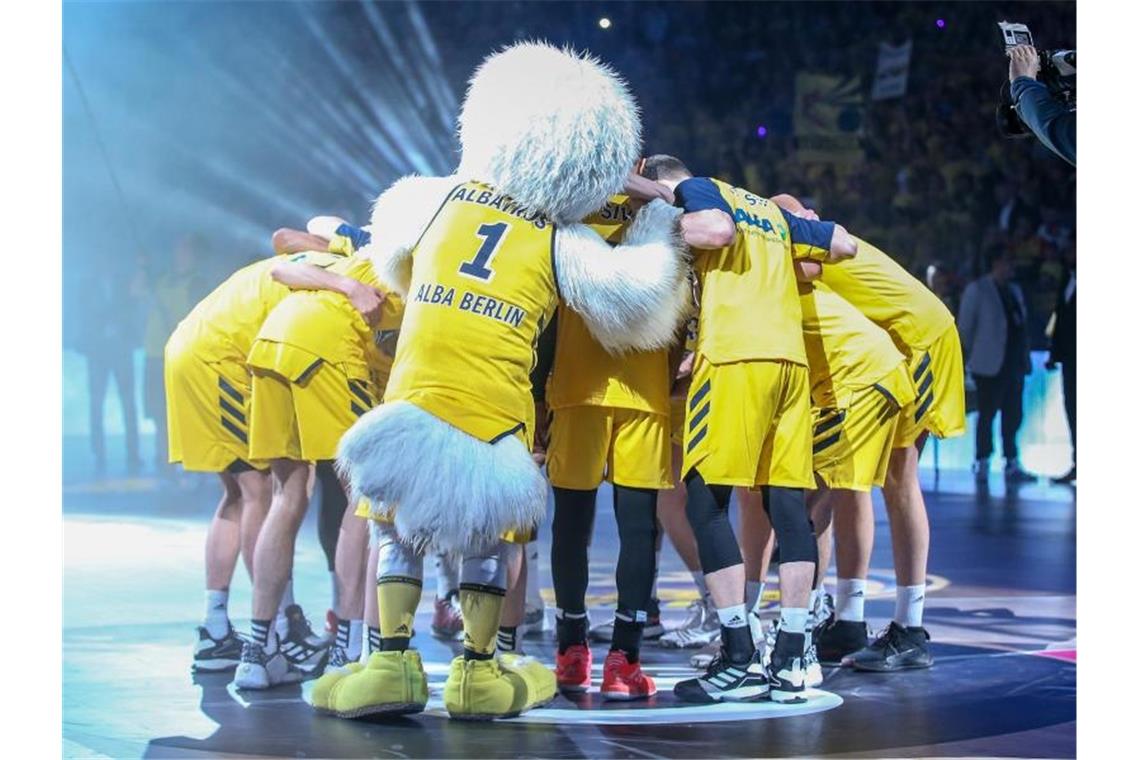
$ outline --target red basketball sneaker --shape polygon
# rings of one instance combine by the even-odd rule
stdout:
[[[614,700],[631,700],[647,698],[657,694],[655,682],[641,670],[640,662],[630,664],[624,652],[612,649],[604,660],[602,694],[605,699]]]
[[[559,688],[569,692],[587,692],[591,684],[592,654],[587,645],[578,644],[568,647],[565,653],[556,653],[556,675]]]

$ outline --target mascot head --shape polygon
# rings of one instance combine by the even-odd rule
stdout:
[[[577,222],[604,205],[609,196],[620,191],[640,152],[641,125],[637,106],[625,82],[612,69],[591,56],[541,43],[527,42],[513,45],[489,56],[473,74],[458,122],[462,156],[457,174],[463,179],[488,182],[526,207],[561,223]]]

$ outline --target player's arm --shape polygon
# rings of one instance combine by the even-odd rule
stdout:
[[[386,294],[354,279],[335,273],[309,263],[289,261],[282,261],[273,266],[271,273],[273,279],[295,290],[324,290],[340,293],[345,296],[360,313],[368,324],[373,325],[379,322],[382,306],[386,298]]]
[[[311,233],[289,228],[280,228],[272,234],[272,243],[275,254],[284,255],[307,251],[323,251],[327,250],[329,243],[328,239]]]
[[[649,350],[667,347],[672,343],[676,329],[690,311],[691,291],[688,282],[688,256],[679,235],[678,220],[681,212],[658,198],[641,207],[627,230],[621,244],[611,248],[593,229],[581,223],[557,228],[554,241],[554,260],[557,283],[563,304],[581,315],[588,329],[605,349],[616,355],[629,350]]]
[[[371,229],[384,232],[375,237],[367,247],[366,254],[372,260],[375,272],[381,281],[392,286],[399,294],[406,295],[411,280],[411,254],[420,238],[449,194],[461,181],[455,177],[423,177],[411,175],[395,181],[375,202],[371,216]]]
[[[823,265],[820,262],[808,259],[797,259],[793,261],[793,267],[798,281],[807,283],[818,279],[822,274]]]
[[[780,194],[768,199],[780,208],[790,228],[795,227],[801,239],[796,243],[796,232],[793,232],[793,256],[807,256],[823,261],[834,262],[853,257],[857,254],[857,240],[850,235],[846,229],[834,222],[822,222],[815,211],[807,208],[796,198],[788,194]],[[831,227],[831,238],[826,238],[827,228],[815,228],[812,223]],[[790,221],[793,217],[810,224]],[[824,238],[828,241],[826,246],[822,245]]]
[[[734,243],[737,232],[732,210],[714,182],[704,177],[693,177],[680,182],[675,189],[676,202],[685,212],[681,220],[681,233],[686,244],[697,249],[715,249],[725,247]]]
[[[557,324],[558,314],[556,310],[550,322],[539,336],[535,349],[535,364],[530,375],[532,394],[535,406],[535,431],[532,455],[537,465],[545,464],[546,452],[549,441],[549,413],[547,408],[545,395],[547,382],[551,373],[556,347]]]

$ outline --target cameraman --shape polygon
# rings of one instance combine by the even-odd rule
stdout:
[[[1076,162],[1076,114],[1054,98],[1043,83],[1035,81],[1041,65],[1035,48],[1029,45],[1019,45],[1009,49],[1010,64],[1009,75],[1012,100],[1022,121],[1045,146],[1074,166]]]

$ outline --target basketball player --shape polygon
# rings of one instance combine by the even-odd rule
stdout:
[[[330,253],[296,253],[289,257],[270,257],[240,269],[208,295],[179,323],[165,346],[164,359],[170,462],[181,462],[185,470],[217,473],[224,489],[207,534],[206,555],[207,610],[194,653],[194,669],[206,671],[227,670],[238,665],[242,643],[233,630],[228,614],[228,589],[240,550],[252,579],[254,567],[254,548],[269,505],[270,486],[265,462],[250,454],[248,420],[251,379],[245,359],[258,328],[273,306],[288,294],[288,288],[273,281],[270,271],[280,267],[300,266],[302,262],[330,263],[340,257]],[[328,241],[299,231],[279,230],[273,237],[277,252],[290,252],[301,246],[323,251]],[[304,619],[289,597],[268,613],[282,630],[288,629],[288,617]]]
[[[788,216],[768,200],[714,179],[694,178],[682,162],[670,156],[653,156],[646,160],[644,174],[670,187],[686,214],[681,223],[686,242],[695,249],[694,268],[700,290],[698,340],[687,407],[682,475],[688,491],[686,511],[697,539],[701,563],[721,624],[722,653],[701,677],[679,682],[673,691],[683,701],[706,702],[768,698],[780,702],[801,701],[810,639],[806,634],[809,598],[816,570],[817,549],[802,490],[812,487],[810,407],[808,373],[793,258],[842,258],[854,256],[856,246],[841,226]],[[763,668],[748,624],[744,566],[727,513],[732,487],[765,488],[763,501],[780,543],[781,628],[768,668]]]
[[[618,595],[611,647],[603,668],[602,694],[605,699],[625,700],[646,698],[656,693],[654,681],[641,671],[639,655],[644,626],[654,610],[649,610],[656,569],[657,524],[656,507],[658,489],[671,487],[668,404],[670,384],[668,349],[611,355],[591,336],[581,317],[571,310],[559,310],[556,322],[556,343],[546,402],[552,413],[549,444],[546,453],[547,473],[554,492],[551,568],[556,600],[557,647],[556,672],[559,688],[571,692],[587,692],[591,683],[592,656],[588,643],[586,597],[589,574],[588,547],[593,529],[598,487],[604,477],[612,483],[619,542],[616,576]],[[605,207],[584,221],[611,244],[619,244],[635,213],[635,203],[626,196],[613,196]]]
[[[922,625],[929,544],[929,524],[917,469],[920,452],[929,433],[941,438],[957,436],[965,431],[964,375],[960,341],[952,314],[936,296],[881,250],[860,239],[857,259],[826,265],[818,281],[850,303],[889,335],[906,358],[917,398],[902,410],[883,486],[891,532],[896,578],[896,607],[893,621],[873,642],[867,644],[863,608],[873,523],[869,502],[858,504],[858,510],[842,510],[857,523],[847,534],[860,541],[852,550],[851,578],[841,572],[837,589],[835,624],[823,632],[819,647],[831,659],[842,658],[858,670],[887,671],[929,667],[933,662],[928,645],[929,635]],[[796,198],[782,194],[772,200],[792,213],[812,215]]]
[[[294,290],[267,315],[250,350],[248,363],[253,375],[249,446],[255,457],[270,462],[275,498],[257,546],[251,641],[246,644],[233,682],[238,688],[261,689],[319,674],[331,653],[319,641],[279,641],[265,617],[289,583],[296,536],[308,505],[307,482],[311,462],[330,468],[342,433],[380,399],[392,359],[403,303],[383,289],[367,257],[354,253],[356,246],[368,245],[369,233],[338,224],[338,233],[349,240],[349,256],[325,265],[275,269],[274,278]],[[350,511],[345,511],[336,550],[336,643],[331,652],[336,668],[360,658],[363,642],[364,573],[367,554],[367,525]],[[325,488],[325,498],[347,499],[338,483]],[[375,308],[359,310],[354,303],[376,304]],[[330,281],[334,289],[319,289]]]

